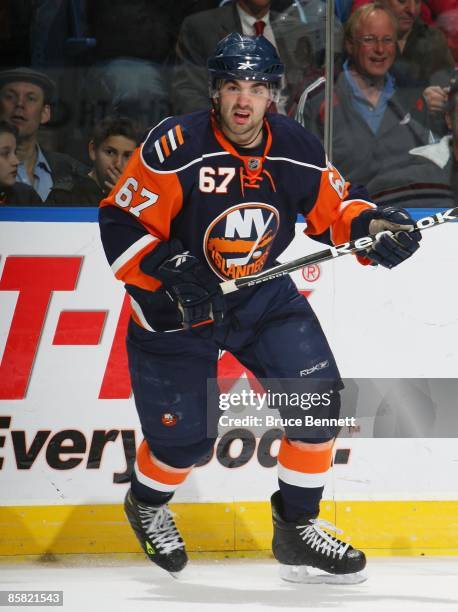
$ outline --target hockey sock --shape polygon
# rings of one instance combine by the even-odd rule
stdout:
[[[319,512],[319,505],[332,461],[332,449],[334,440],[307,442],[292,442],[284,437],[281,443],[278,458],[278,475],[279,485],[282,501],[282,513],[284,520],[294,522],[305,515],[313,517],[317,516]]]
[[[163,504],[170,500],[178,486],[183,482],[191,471],[193,466],[182,468],[177,468],[170,466],[156,458],[149,448],[146,440],[143,440],[138,450],[131,482],[132,492],[137,499],[153,505],[158,505]]]
[[[159,506],[167,503],[173,496],[174,492],[162,492],[144,485],[137,479],[135,472],[133,472],[131,479],[131,489],[134,496],[138,501],[144,502],[150,505]]]

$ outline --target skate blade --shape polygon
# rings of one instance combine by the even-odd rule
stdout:
[[[189,577],[189,569],[185,567],[181,570],[176,572],[168,571],[169,575],[176,580],[183,580]]]
[[[367,575],[363,572],[358,572],[346,574],[332,574],[318,570],[316,571],[323,573],[310,573],[308,566],[300,566],[280,565],[280,578],[288,582],[311,584],[320,584],[324,583],[329,584],[358,584],[367,580]]]

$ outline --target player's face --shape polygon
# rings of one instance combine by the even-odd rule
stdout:
[[[421,0],[385,0],[386,5],[394,14],[397,17],[399,26],[398,30],[401,37],[409,33],[412,28],[414,22],[419,16],[421,9]]]
[[[374,11],[359,23],[355,31],[353,40],[347,43],[347,50],[357,71],[365,76],[374,77],[382,77],[390,68],[394,61],[396,53],[396,34],[394,24],[388,15],[383,11]]]
[[[254,146],[259,142],[251,142],[261,130],[264,116],[267,109],[271,102],[268,85],[260,82],[244,81],[227,81],[220,87],[218,104],[220,114],[221,128],[225,135],[232,141],[243,146],[250,143]]]
[[[16,181],[17,169],[19,164],[19,160],[16,156],[16,139],[14,135],[9,133],[4,133],[0,135],[0,188],[13,186]]]
[[[0,117],[4,120],[16,126],[19,132],[19,138],[29,138],[34,136],[37,132],[41,124],[47,123],[50,118],[50,106],[45,103],[43,90],[38,86],[34,84],[25,82],[12,82],[4,85],[0,91]]]
[[[94,164],[95,174],[99,185],[103,190],[105,187],[105,181],[113,182],[113,176],[119,176],[123,171],[129,159],[136,147],[136,143],[132,140],[122,135],[110,135],[97,149],[91,140],[89,144],[89,155]]]

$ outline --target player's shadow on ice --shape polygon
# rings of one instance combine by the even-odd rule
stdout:
[[[155,573],[147,584],[155,583],[150,597],[131,597],[128,601],[151,601],[151,603],[168,603],[183,604],[183,609],[191,604],[213,605],[218,604],[227,605],[248,604],[273,608],[336,608],[351,604],[367,604],[367,609],[371,609],[370,604],[385,602],[389,607],[411,604],[427,605],[432,611],[436,606],[448,604],[458,606],[458,600],[446,597],[431,597],[412,594],[382,594],[380,588],[375,587],[376,592],[371,593],[371,582],[355,585],[305,584],[293,584],[284,582],[277,576],[275,584],[270,575],[266,575],[266,588],[261,589],[258,580],[256,589],[244,588],[240,583],[231,588],[224,586],[214,586],[203,584],[203,578],[198,583],[188,583]],[[222,571],[230,571],[230,567],[221,567]],[[249,575],[245,580],[249,584]]]

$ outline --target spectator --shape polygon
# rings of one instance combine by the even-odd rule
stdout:
[[[175,70],[172,89],[172,101],[174,113],[177,114],[209,108],[207,73],[206,68],[207,59],[221,39],[231,32],[236,32],[248,35],[262,34],[275,46],[286,69],[286,78],[278,110],[286,113],[290,95],[296,84],[302,80],[304,68],[312,59],[312,48],[303,23],[297,19],[287,15],[280,16],[270,10],[270,0],[238,0],[218,8],[189,15],[183,22],[177,42],[177,51],[178,64]]]
[[[426,87],[431,84],[440,84],[444,79],[448,80],[453,62],[444,35],[435,28],[425,23],[421,0],[379,0],[384,6],[392,11],[398,20],[398,41],[396,61],[391,71],[397,82],[398,86],[421,86]],[[353,0],[353,11],[367,4],[369,0]]]
[[[436,80],[440,77],[440,72],[452,70],[453,61],[444,36],[440,31],[424,23],[419,17],[421,8],[420,0],[382,0],[383,4],[394,13],[398,20],[398,40],[396,61],[393,67],[392,72],[399,86],[419,86],[426,87],[432,84],[437,84]]]
[[[334,93],[334,111],[333,158],[339,170],[353,182],[368,184],[379,173],[389,174],[390,167],[406,166],[408,159],[408,149],[429,143],[429,131],[427,127],[427,112],[419,90],[397,89],[393,78],[389,71],[394,62],[396,50],[396,21],[392,14],[380,4],[368,4],[357,10],[345,24],[345,45],[348,57],[336,82]],[[320,78],[307,88],[301,97],[295,118],[323,141],[324,127],[324,94],[325,78]]]
[[[44,74],[27,68],[19,68],[0,72],[0,118],[16,126],[18,130],[18,142],[17,155],[20,161],[18,169],[18,180],[34,187],[41,199],[45,201],[55,181],[71,172],[84,172],[85,168],[81,163],[67,155],[43,150],[38,143],[38,133],[40,126],[46,124],[51,119],[51,101],[55,93],[55,83]]]
[[[178,37],[179,31],[182,23],[185,18],[193,14],[204,11],[213,9],[223,5],[223,2],[219,0],[188,0],[185,2],[175,2],[172,18],[175,37],[175,41]],[[229,0],[229,3],[233,1]]]
[[[437,17],[445,12],[449,12],[457,9],[457,5],[456,0],[427,0],[427,3],[432,15],[433,19],[437,19]]]
[[[98,206],[101,200],[108,195],[122,173],[133,151],[138,143],[137,133],[134,124],[130,119],[121,117],[107,117],[96,126],[88,146],[89,156],[94,165],[87,175],[73,174],[62,178],[55,184],[48,197],[46,204],[65,206],[71,205],[88,206]]]
[[[25,184],[16,182],[19,161],[16,155],[17,136],[18,134],[17,128],[9,124],[4,121],[0,121],[0,205],[36,205],[42,203],[40,198],[33,188]]]
[[[422,6],[419,0],[379,0],[383,5],[392,11],[398,20],[398,41],[396,59],[391,71],[396,81],[398,87],[424,87],[423,93],[428,109],[431,114],[430,123],[433,133],[439,136],[445,132],[444,109],[447,97],[447,92],[444,88],[445,83],[449,80],[453,66],[453,59],[444,34],[437,29],[426,24],[420,16]],[[438,0],[434,8],[437,12],[442,1],[443,6],[450,0]],[[367,4],[367,0],[355,0],[354,7]]]
[[[456,201],[458,194],[458,72],[455,72],[455,76],[451,81],[448,91],[448,99],[445,119],[451,134],[446,136],[438,143],[425,147],[415,149],[409,152],[413,155],[417,155],[430,160],[438,167],[442,169],[447,177]]]
[[[446,38],[449,49],[453,57],[455,68],[458,68],[458,5],[455,8],[442,13],[438,17],[436,21],[436,26],[442,31]]]
[[[458,195],[458,73],[450,83],[445,119],[451,134],[445,136],[437,143],[415,148],[409,151],[412,161],[410,165],[408,174],[399,171],[392,173],[388,187],[384,181],[381,175],[373,186],[374,196],[379,204],[393,205],[449,208],[456,206]]]
[[[432,24],[433,20],[432,13],[429,4],[430,3],[426,4],[423,0],[420,4],[420,17],[422,21],[428,24]],[[352,5],[352,12],[356,11],[359,8],[364,5],[369,3],[369,0],[353,0]],[[449,0],[454,1],[456,0]]]

